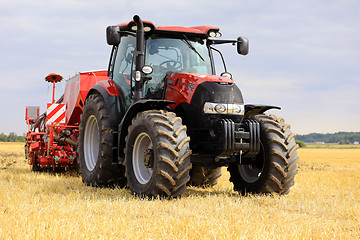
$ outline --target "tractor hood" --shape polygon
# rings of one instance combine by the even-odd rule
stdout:
[[[243,115],[243,107],[244,101],[240,90],[231,79],[218,76],[201,74],[187,73],[171,73],[167,79],[167,86],[165,94],[165,100],[173,101],[177,104],[168,105],[180,113],[184,113],[184,116],[181,116],[189,126],[196,128],[204,127],[209,127],[222,118],[232,119],[237,122],[241,122]],[[228,111],[221,114],[218,114],[214,112],[211,113],[205,112],[206,106],[214,106],[219,105],[232,110],[235,105],[242,109],[238,114]]]
[[[195,98],[198,103],[212,102],[217,103],[243,103],[242,95],[239,89],[233,80],[228,78],[212,75],[201,74],[191,73],[170,73],[167,78],[167,89],[165,95],[165,99],[175,101],[177,105],[184,102],[190,104]]]

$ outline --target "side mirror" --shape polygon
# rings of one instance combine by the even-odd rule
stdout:
[[[242,55],[247,55],[249,51],[249,40],[247,38],[243,37],[239,37],[237,40],[237,52]]]
[[[120,42],[120,27],[118,26],[108,26],[106,30],[107,43],[110,45],[118,45]]]

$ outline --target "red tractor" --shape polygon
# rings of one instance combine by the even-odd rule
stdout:
[[[32,170],[78,168],[85,184],[98,186],[114,184],[127,187],[136,195],[173,197],[180,196],[189,184],[197,186],[214,186],[221,175],[221,166],[227,166],[231,176],[230,180],[234,185],[234,190],[244,193],[272,193],[287,194],[294,183],[294,177],[297,172],[297,144],[288,124],[281,118],[263,113],[270,109],[281,109],[275,106],[244,104],[242,94],[224,65],[225,72],[217,76],[215,70],[213,53],[219,54],[223,61],[223,55],[214,46],[221,44],[229,44],[236,45],[238,53],[244,55],[248,53],[248,40],[243,37],[233,40],[220,40],[219,28],[210,26],[182,27],[158,27],[149,21],[142,21],[139,16],[134,16],[133,21],[106,28],[107,43],[113,47],[107,71],[82,72],[67,81],[64,95],[52,107],[59,110],[64,107],[62,114],[64,121],[50,121],[49,112],[40,116],[27,117],[29,128],[26,147]],[[48,77],[54,85],[59,75],[53,74]]]

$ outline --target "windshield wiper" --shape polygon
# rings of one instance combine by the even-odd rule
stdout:
[[[183,42],[187,44],[189,48],[193,50],[201,59],[201,60],[205,62],[205,60],[201,55],[195,48],[192,44],[188,39],[185,34],[184,36],[183,34],[184,38],[185,39],[181,39]]]

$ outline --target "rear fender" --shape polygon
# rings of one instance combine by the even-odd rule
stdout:
[[[277,106],[265,105],[247,104],[245,106],[245,114],[244,118],[247,119],[254,115],[261,114],[268,110],[272,109],[276,109],[280,110],[281,108]]]
[[[165,109],[169,104],[173,104],[176,102],[170,101],[162,100],[142,99],[132,104],[127,111],[124,116],[118,127],[118,140],[119,146],[118,144],[119,154],[119,161],[123,163],[125,155],[123,151],[122,151],[125,147],[126,143],[125,142],[125,137],[127,136],[128,132],[128,128],[131,124],[133,118],[140,112],[153,109],[160,110]]]

